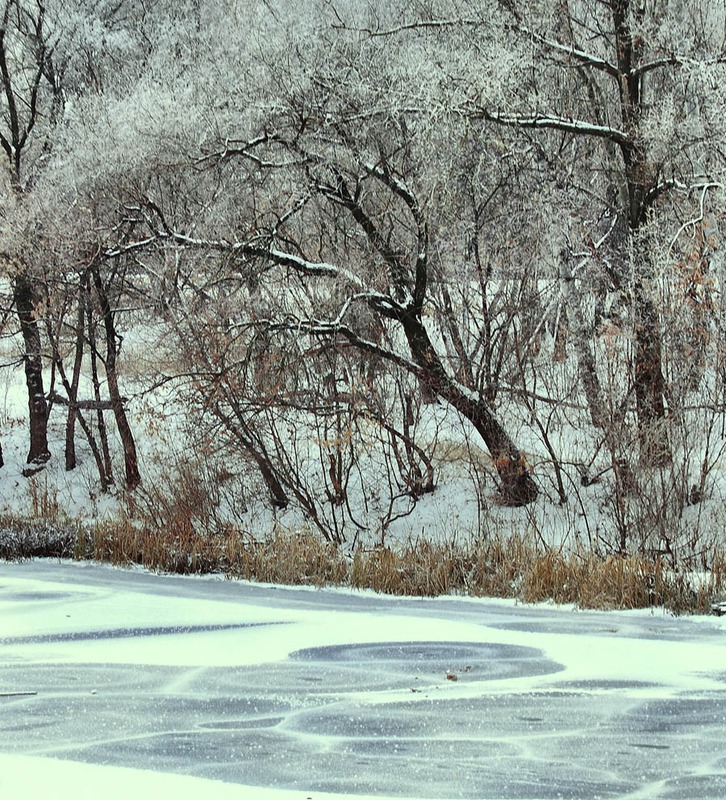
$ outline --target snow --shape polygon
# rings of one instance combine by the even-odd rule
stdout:
[[[723,797],[726,790],[726,759],[722,750],[726,723],[726,621],[713,617],[675,618],[657,611],[599,612],[452,597],[433,599],[387,598],[368,592],[278,587],[208,578],[169,577],[84,563],[37,561],[0,564],[0,797],[66,800],[163,796],[273,800],[355,798],[578,798]]]
[[[98,766],[33,757],[24,757],[0,755],[0,789],[6,798],[42,798],[46,800],[63,800],[68,797],[77,800],[127,800],[131,794],[141,798],[162,797],[190,798],[201,797],[211,800],[297,800],[305,795],[300,792],[246,787],[192,777],[157,773],[144,770]],[[316,800],[324,800],[331,795],[317,793]]]

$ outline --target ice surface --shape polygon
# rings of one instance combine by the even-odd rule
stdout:
[[[722,798],[726,792],[726,642],[723,618],[672,618],[660,612],[606,613],[459,598],[412,600],[333,590],[287,589],[209,579],[166,577],[93,565],[39,562],[0,565],[0,798],[140,798],[161,796],[279,800],[361,797],[394,798]]]

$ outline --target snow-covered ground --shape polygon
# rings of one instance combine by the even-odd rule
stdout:
[[[296,800],[342,798],[718,798],[726,797],[726,623],[720,618],[675,618],[658,611],[611,613],[458,598],[398,599],[348,591],[280,588],[205,578],[167,577],[94,565],[38,561],[0,564],[0,799],[61,800],[164,797],[222,799]]]
[[[0,472],[0,516],[12,520],[43,520],[64,530],[133,518],[140,526],[177,528],[186,520],[197,533],[238,531],[244,536],[260,540],[276,532],[314,531],[342,544],[343,552],[383,544],[395,549],[420,539],[446,544],[512,535],[567,551],[619,552],[625,534],[629,553],[667,553],[683,568],[708,566],[726,547],[722,519],[726,501],[726,427],[717,395],[707,392],[672,431],[674,463],[661,469],[640,468],[632,441],[622,444],[632,461],[634,486],[616,486],[613,463],[601,433],[591,426],[583,397],[578,400],[576,358],[558,364],[543,350],[537,390],[558,403],[544,403],[539,426],[531,409],[504,392],[497,411],[529,462],[540,491],[538,501],[523,509],[500,506],[495,479],[496,469],[478,433],[445,403],[421,403],[408,433],[431,461],[435,490],[414,500],[403,482],[404,445],[393,450],[388,432],[363,415],[341,439],[316,416],[282,407],[254,415],[254,425],[273,458],[281,477],[300,490],[300,498],[288,490],[289,506],[275,509],[255,461],[200,422],[184,380],[154,383],[166,374],[185,373],[186,366],[176,363],[178,344],[164,324],[151,325],[144,315],[122,320],[124,347],[120,356],[121,383],[136,444],[142,483],[132,498],[123,491],[123,449],[111,414],[106,414],[115,482],[108,493],[101,493],[95,460],[79,426],[76,434],[77,468],[66,472],[64,459],[67,407],[56,402],[49,419],[50,463],[32,478],[23,477],[28,451],[28,404],[19,333],[0,341],[0,355],[8,365],[0,381],[0,436],[5,464]],[[331,479],[330,448],[342,443],[347,500],[341,503]],[[394,386],[376,389],[394,427],[402,425]],[[92,400],[93,389],[86,377],[82,379],[78,397]],[[50,391],[52,370],[46,362],[45,386]]]

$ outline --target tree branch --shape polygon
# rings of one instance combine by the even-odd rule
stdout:
[[[364,34],[374,38],[392,36],[406,31],[428,29],[440,29],[449,27],[464,26],[481,26],[483,21],[472,18],[418,20],[411,22],[406,22],[388,29],[372,28],[355,28],[348,26],[337,14],[339,22],[334,23],[332,27],[339,30],[351,31]]]
[[[604,59],[582,50],[573,45],[564,44],[556,40],[546,38],[540,34],[525,27],[517,26],[515,29],[528,36],[533,40],[556,52],[580,62],[581,64],[604,72],[618,80],[621,76],[616,66]]]
[[[482,108],[478,113],[484,119],[504,126],[535,129],[552,129],[579,135],[605,139],[615,143],[624,148],[629,148],[633,146],[633,141],[625,132],[613,127],[594,124],[583,120],[535,113],[528,116],[490,111]]]
[[[145,249],[156,243],[168,241],[192,249],[207,250],[228,253],[235,257],[266,260],[278,266],[290,268],[303,275],[344,280],[364,292],[366,288],[361,278],[349,269],[326,262],[315,262],[294,254],[282,251],[270,246],[263,246],[249,242],[231,242],[227,240],[197,238],[172,230],[161,217],[160,225],[155,225],[153,220],[141,209],[136,209],[143,214],[144,220],[153,233],[149,237],[104,251],[104,257],[110,258]]]
[[[368,173],[383,183],[406,204],[410,211],[417,228],[417,252],[415,268],[415,280],[413,296],[413,302],[414,308],[420,310],[424,302],[427,288],[428,270],[428,225],[419,203],[414,194],[402,180],[394,175],[390,170],[384,169],[377,165],[369,164],[363,166]]]
[[[383,359],[400,367],[421,380],[424,376],[424,372],[418,364],[372,341],[361,337],[348,327],[340,324],[336,321],[306,320],[302,321],[273,323],[269,324],[270,330],[289,331],[314,336],[341,336],[352,345],[359,349]]]
[[[647,73],[664,67],[675,66],[683,66],[687,64],[702,64],[708,66],[726,63],[726,53],[722,53],[712,58],[701,60],[686,57],[686,56],[674,54],[651,61],[631,70],[629,74],[634,77],[639,77]]]

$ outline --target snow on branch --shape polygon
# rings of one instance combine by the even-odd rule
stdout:
[[[341,336],[356,348],[381,358],[402,368],[408,372],[420,378],[424,375],[420,366],[413,361],[368,339],[361,337],[348,327],[336,321],[311,320],[270,323],[269,328],[273,330],[294,332],[300,334],[314,336]]]
[[[263,159],[254,152],[255,148],[281,141],[277,134],[266,132],[248,141],[236,140],[227,138],[221,149],[199,157],[193,163],[198,167],[205,165],[209,162],[217,164],[235,157],[244,158],[251,161],[264,168],[275,168],[292,165],[286,161],[280,163]]]
[[[259,239],[255,241],[231,241],[224,239],[211,239],[196,237],[174,230],[168,225],[160,209],[152,201],[147,201],[148,208],[139,206],[129,207],[151,231],[151,235],[145,238],[107,249],[102,254],[105,259],[117,258],[123,255],[147,249],[158,243],[169,242],[189,249],[213,251],[227,253],[236,258],[249,259],[259,259],[275,265],[292,269],[300,275],[341,280],[346,282],[372,301],[391,304],[388,315],[395,315],[399,309],[398,304],[390,297],[373,293],[360,276],[344,266],[322,261],[312,261],[301,256],[277,248],[270,244],[260,244]],[[291,213],[295,212],[310,199],[305,195],[293,209]]]
[[[387,167],[367,163],[363,168],[368,174],[380,181],[396,195],[401,198],[411,211],[418,229],[418,240],[415,288],[411,289],[411,276],[405,264],[403,254],[391,247],[385,236],[381,234],[378,226],[363,206],[359,189],[351,190],[340,169],[333,165],[328,165],[336,179],[328,183],[315,183],[315,189],[334,203],[339,203],[350,212],[376,251],[382,256],[388,267],[391,279],[400,298],[405,298],[405,305],[410,306],[416,303],[422,306],[426,283],[426,251],[427,231],[423,215],[415,197],[402,180],[394,175]],[[389,316],[396,313],[396,309],[387,312]]]
[[[210,239],[195,237],[169,229],[163,220],[160,227],[153,225],[153,220],[146,215],[146,222],[154,232],[149,238],[114,249],[106,251],[105,256],[109,258],[146,247],[155,242],[170,241],[181,246],[192,249],[218,251],[240,257],[266,260],[276,265],[290,268],[303,275],[343,279],[360,290],[365,290],[365,285],[361,278],[349,269],[326,262],[311,261],[300,256],[271,247],[267,247],[250,242],[234,242],[223,239]]]
[[[360,277],[346,268],[325,262],[313,262],[298,256],[278,250],[274,248],[267,249],[257,246],[241,244],[238,249],[245,255],[256,257],[268,258],[277,265],[291,268],[303,275],[342,278],[360,289],[365,289],[364,283]]]
[[[129,254],[149,249],[152,246],[157,243],[159,237],[156,234],[151,236],[106,249],[102,253],[103,259],[110,260]]]
[[[392,173],[391,171],[375,164],[368,163],[363,165],[365,170],[372,176],[376,178],[387,186],[398,196],[404,201],[411,211],[417,224],[423,225],[423,216],[419,205],[413,193],[408,187],[405,182]]]
[[[697,215],[682,224],[671,241],[668,252],[671,253],[677,241],[684,231],[695,228],[705,220],[705,202],[707,194],[711,189],[724,189],[724,184],[717,182],[709,181],[711,182],[702,183],[692,187],[691,190],[700,190],[699,205],[699,211]]]
[[[639,77],[647,73],[664,67],[675,66],[695,65],[712,66],[726,63],[726,53],[722,53],[712,58],[704,59],[696,59],[682,55],[676,54],[672,54],[641,65],[631,70],[630,76],[635,77]]]
[[[469,18],[438,19],[424,20],[416,20],[385,29],[365,27],[361,28],[348,26],[338,15],[338,22],[332,26],[336,29],[355,32],[367,35],[371,37],[387,37],[414,30],[437,29],[465,26],[481,26],[483,23],[481,19]]]
[[[523,26],[517,26],[517,30],[549,49],[575,60],[586,66],[602,71],[617,79],[620,79],[620,73],[617,67],[608,61],[593,54],[578,48],[573,45],[568,45],[553,39],[549,39],[542,35]]]
[[[508,114],[484,109],[479,112],[484,119],[503,125],[511,127],[543,129],[553,129],[580,135],[607,139],[623,147],[633,146],[632,139],[623,131],[614,127],[594,124],[583,120],[536,113],[529,115]]]
[[[409,209],[417,227],[417,251],[415,271],[415,282],[413,298],[413,302],[420,307],[423,304],[426,292],[428,273],[428,226],[424,214],[416,197],[403,180],[394,175],[391,171],[374,164],[364,164],[364,169],[371,175],[383,183],[395,194],[400,197]]]

